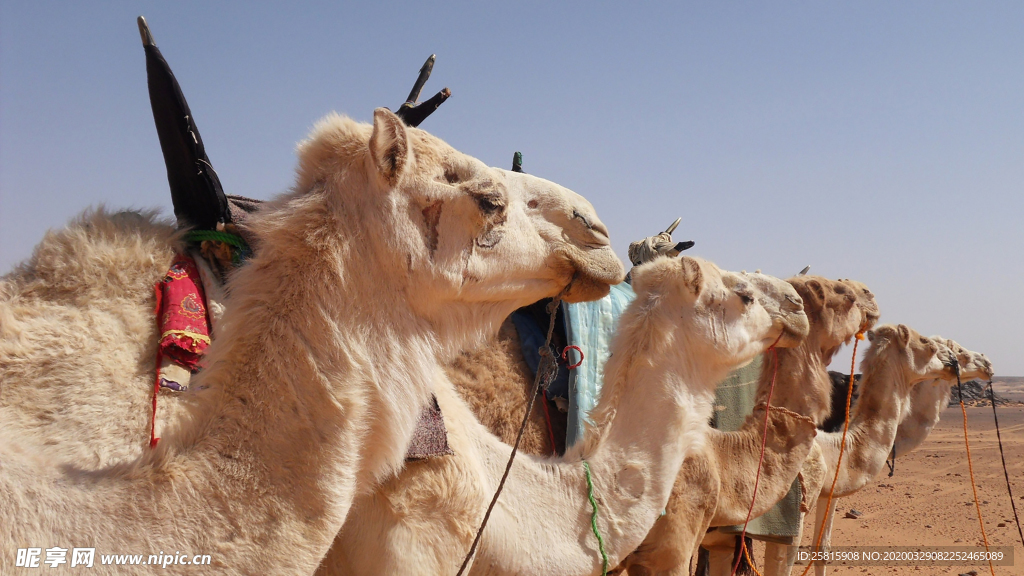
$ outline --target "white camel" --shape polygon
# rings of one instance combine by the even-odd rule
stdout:
[[[914,388],[911,398],[911,412],[898,426],[893,450],[897,457],[907,454],[922,444],[940,418],[942,411],[948,406],[951,389],[956,383],[955,377],[922,382]],[[990,380],[994,373],[992,363],[985,355],[965,349],[955,341],[938,336],[931,336],[934,341],[944,343],[957,359],[961,368],[961,380],[965,382],[975,378]]]
[[[742,275],[721,271],[712,264],[693,258],[661,259],[634,269],[632,280],[638,296],[621,318],[605,373],[605,385],[584,440],[558,459],[519,455],[484,534],[470,574],[598,574],[603,564],[591,526],[583,461],[589,462],[599,509],[598,525],[611,566],[637,546],[662,510],[684,457],[702,444],[715,384],[731,370],[762,352],[786,331],[802,337],[807,328],[799,297],[786,282],[773,280],[773,295],[766,295]],[[501,475],[510,449],[480,424],[454,390],[439,386],[437,396],[446,418],[453,455],[412,464],[372,494],[360,497],[326,561],[322,574],[454,574],[469,547],[489,499]]]
[[[347,516],[353,498],[401,466],[411,432],[434,386],[446,390],[439,360],[491,333],[514,308],[558,292],[572,281],[569,299],[599,298],[624,272],[609,245],[606,231],[584,198],[544,180],[487,167],[424,132],[408,128],[390,111],[377,109],[372,126],[333,115],[321,121],[300,148],[296,188],[258,216],[252,226],[260,247],[250,264],[237,271],[206,369],[193,379],[191,422],[134,461],[95,470],[55,463],[36,449],[51,440],[45,433],[4,425],[0,436],[0,538],[4,548],[91,546],[101,553],[185,550],[211,555],[216,574],[312,574]],[[2,395],[7,397],[26,353],[49,354],[74,367],[79,360],[64,354],[77,347],[102,355],[102,341],[80,346],[90,333],[87,294],[50,289],[35,281],[31,261],[4,280],[0,295]],[[165,257],[174,240],[168,229],[143,225],[112,235],[112,241],[149,246]],[[63,380],[64,387],[91,386],[97,369],[93,356],[82,377]],[[137,359],[110,358],[109,370],[133,373]],[[120,269],[113,258],[104,274],[114,278],[150,268]],[[14,554],[0,556],[0,574],[13,571]],[[145,283],[128,281],[116,288],[131,291]],[[71,262],[69,267],[102,266],[102,262]],[[40,421],[61,414],[37,411]],[[116,335],[131,337],[135,324]],[[135,567],[140,572],[156,572],[151,565]],[[76,233],[89,236],[88,221]],[[53,313],[62,302],[66,315]],[[96,566],[104,574],[116,568]]]
[[[772,356],[767,357],[758,381],[756,397],[763,401],[738,431],[708,430],[708,442],[685,460],[663,517],[659,518],[642,544],[619,565],[618,570],[628,569],[631,576],[650,574],[689,574],[691,559],[710,527],[743,524],[754,499],[754,480],[757,473],[765,417],[764,404],[774,379],[774,384],[764,464],[751,514],[755,518],[766,512],[790,490],[814,444],[815,422],[805,414],[821,415],[830,403],[830,381],[826,368],[840,345],[852,339],[857,332],[872,327],[880,315],[873,294],[860,283],[800,275],[788,280],[800,296],[810,325],[809,334],[796,347],[779,349],[776,354],[778,366],[776,371]],[[734,551],[733,537],[722,539],[728,556]],[[731,571],[732,563],[722,562],[724,568]]]

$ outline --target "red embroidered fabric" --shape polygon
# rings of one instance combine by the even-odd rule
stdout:
[[[201,358],[210,343],[210,330],[203,288],[198,269],[194,261],[189,256],[178,254],[166,275],[159,285],[161,307],[158,316],[160,334],[159,345],[161,355],[172,359],[178,364],[192,371],[198,370]]]

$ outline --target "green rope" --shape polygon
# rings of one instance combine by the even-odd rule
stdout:
[[[186,234],[186,239],[191,242],[214,241],[225,243],[240,249],[247,249],[248,245],[242,237],[236,234],[213,230],[192,230]]]
[[[607,576],[609,562],[607,554],[604,547],[604,542],[597,525],[598,511],[598,504],[594,496],[593,485],[589,463],[584,460],[583,463],[587,483],[588,493],[588,498],[593,510],[591,517],[591,522],[592,530],[597,539],[602,560],[602,576]]]

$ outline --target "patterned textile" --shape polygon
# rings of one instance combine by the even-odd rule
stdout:
[[[158,305],[159,349],[161,357],[191,372],[198,371],[202,357],[211,340],[204,292],[198,269],[191,257],[180,254],[175,257],[168,272],[157,288]],[[167,379],[160,385],[181,392],[188,384]]]
[[[454,454],[447,441],[447,434],[442,414],[436,400],[433,396],[431,401],[421,413],[419,421],[414,431],[412,440],[406,454],[406,460],[419,460],[437,456],[450,455]]]

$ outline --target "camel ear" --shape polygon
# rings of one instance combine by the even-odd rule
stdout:
[[[911,337],[909,328],[905,325],[899,324],[896,331],[902,345],[907,345],[909,342]]]
[[[369,144],[369,150],[374,166],[387,183],[392,186],[398,182],[409,161],[411,145],[403,122],[396,115],[386,108],[377,108],[374,112],[373,130]]]
[[[683,271],[683,279],[684,283],[693,293],[694,297],[699,297],[704,285],[703,273],[699,264],[695,259],[688,257],[684,257],[680,260]]]

